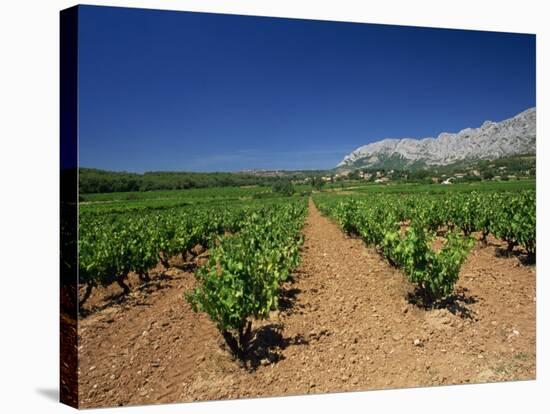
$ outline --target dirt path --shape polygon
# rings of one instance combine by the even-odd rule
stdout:
[[[304,230],[305,238],[301,264],[292,283],[286,286],[282,310],[273,313],[270,320],[255,324],[260,344],[253,359],[258,364],[255,370],[247,371],[237,366],[222,348],[219,335],[211,322],[203,315],[195,315],[183,299],[183,292],[194,285],[193,275],[171,268],[166,279],[149,288],[150,292],[137,291],[127,303],[106,308],[84,319],[80,324],[81,396],[83,406],[134,404],[299,394],[521,379],[533,379],[535,375],[535,268],[521,265],[516,258],[495,258],[494,246],[475,248],[460,274],[455,304],[445,309],[423,310],[407,302],[407,293],[412,290],[399,271],[389,266],[374,250],[366,248],[361,240],[348,238],[310,202],[310,210]]]

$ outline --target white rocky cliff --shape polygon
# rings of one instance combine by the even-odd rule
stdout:
[[[385,139],[362,146],[348,155],[339,163],[337,167],[381,167],[386,159],[400,160],[406,166],[415,163],[421,163],[427,166],[434,165],[445,165],[465,160],[493,159],[518,154],[534,154],[536,147],[536,108],[530,108],[512,118],[497,122],[486,121],[478,128],[470,128],[464,129],[457,133],[442,133],[436,138],[413,139],[409,138],[397,139]]]

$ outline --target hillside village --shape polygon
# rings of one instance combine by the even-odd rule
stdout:
[[[363,169],[335,171],[328,171],[319,178],[326,183],[335,183],[349,181],[363,181],[380,184],[386,184],[392,182],[419,182],[427,184],[436,184],[449,185],[462,182],[489,181],[505,181],[535,178],[536,174],[535,155],[524,155],[491,160],[480,161],[474,164],[436,167],[429,169],[423,169],[408,171],[393,169]],[[298,184],[312,183],[313,177],[306,177],[299,179],[292,179],[293,183]]]

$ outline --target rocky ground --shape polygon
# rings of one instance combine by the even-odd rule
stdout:
[[[304,229],[305,239],[301,265],[284,289],[281,311],[273,312],[269,320],[254,323],[258,344],[245,370],[229,356],[214,325],[205,315],[193,313],[182,294],[194,285],[193,269],[176,263],[166,273],[159,267],[152,283],[143,286],[133,279],[131,295],[125,299],[116,299],[117,287],[96,291],[89,301],[90,312],[79,323],[79,394],[82,407],[125,405],[300,394],[529,379],[535,379],[535,266],[523,264],[518,257],[501,257],[497,254],[501,245],[494,239],[487,246],[477,245],[462,269],[454,297],[443,307],[426,310],[411,303],[409,295],[413,290],[400,271],[390,266],[375,250],[365,247],[361,240],[347,237],[310,202],[309,215]]]

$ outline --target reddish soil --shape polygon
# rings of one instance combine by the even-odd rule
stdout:
[[[174,267],[141,289],[135,280],[131,297],[119,302],[104,298],[118,291],[116,286],[107,291],[98,290],[89,300],[95,310],[79,322],[79,392],[82,407],[140,404],[299,394],[528,379],[535,379],[535,267],[525,265],[516,257],[500,257],[495,253],[501,245],[494,240],[486,247],[478,243],[462,269],[455,295],[447,305],[438,309],[423,309],[406,299],[413,290],[401,272],[384,261],[377,252],[366,247],[361,240],[346,237],[334,223],[322,216],[310,201],[310,212],[304,229],[305,239],[301,264],[292,282],[285,286],[281,310],[273,313],[269,320],[254,323],[258,346],[250,358],[250,369],[243,369],[229,356],[214,325],[204,314],[194,314],[182,295],[195,284],[193,274]]]

